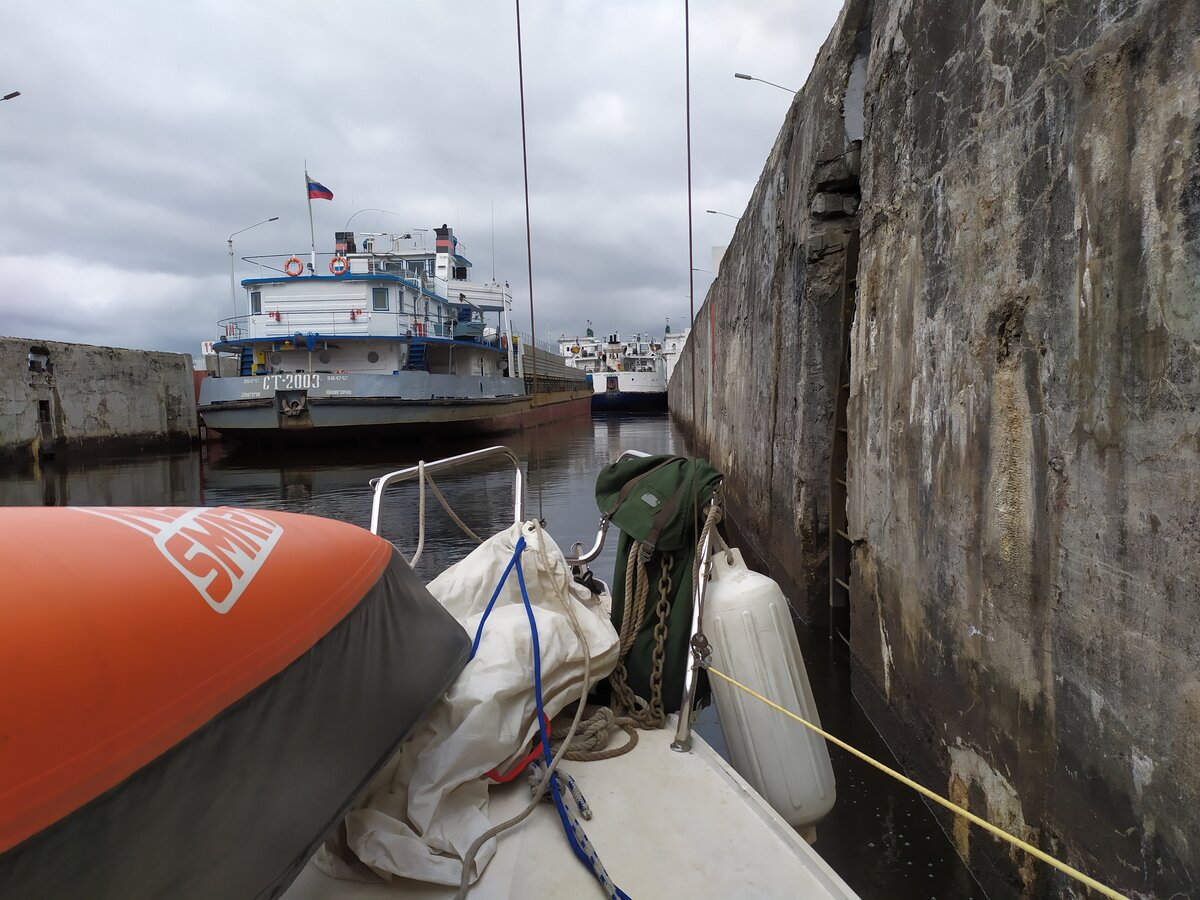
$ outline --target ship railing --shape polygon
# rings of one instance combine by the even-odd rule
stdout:
[[[518,334],[521,344],[528,346],[532,346],[558,357],[562,357],[562,351],[556,342],[543,339],[534,339],[531,335],[521,332]]]
[[[310,273],[308,268],[313,256],[310,251],[303,251],[292,254],[268,254],[241,257],[242,261],[257,267],[262,270],[251,277],[268,278],[286,274],[285,265],[287,261],[294,258],[301,261],[303,268],[301,275],[331,276],[330,263],[335,257],[360,256],[358,253],[350,254],[334,251],[316,251],[315,271]],[[419,276],[417,267],[406,267],[406,273],[401,273],[394,270],[386,274],[401,275],[416,280]],[[376,274],[376,268],[372,265],[371,274]],[[379,265],[378,271],[381,275],[384,269]],[[393,259],[393,266],[399,260]],[[426,267],[420,266],[421,271]]]
[[[219,320],[217,324],[220,332],[220,340],[227,341],[242,339],[249,336],[246,319],[249,317],[240,316]]]
[[[373,534],[379,534],[382,505],[385,490],[391,485],[456,468],[487,459],[507,459],[513,469],[513,502],[514,524],[523,523],[525,516],[523,474],[518,457],[508,448],[501,445],[487,448],[429,462],[425,462],[386,474],[369,481],[374,493],[373,497],[370,530]]]
[[[531,374],[527,373],[524,377],[526,394],[533,394],[536,389],[540,393],[548,393],[578,391],[588,388],[588,383],[585,376],[571,378],[555,375],[538,374],[536,378]]]
[[[258,314],[240,316],[219,320],[218,325],[224,341],[258,338],[277,338],[315,331],[332,334],[389,337],[395,336],[453,338],[456,323],[450,319],[409,312],[381,311],[345,306],[333,309],[271,310]],[[488,326],[477,342],[489,346],[502,345],[499,328]]]
[[[470,304],[489,313],[499,313],[504,311],[506,291],[500,291],[499,286],[449,279],[449,296],[441,296],[433,291],[433,270],[425,265],[426,259],[417,259],[375,251],[344,253],[319,251],[316,255],[315,269],[309,272],[311,253],[257,255],[241,257],[242,261],[258,268],[250,277],[275,279],[288,274],[284,269],[290,260],[299,260],[302,267],[299,278],[314,275],[326,279],[336,278],[329,267],[332,261],[339,256],[347,260],[349,275],[385,276],[398,279],[408,287],[420,293],[423,298],[443,306],[456,307],[458,294],[464,291]]]
[[[512,450],[504,446],[499,445],[419,464],[394,471],[370,480],[373,495],[370,531],[379,536],[383,501],[386,489],[390,486],[489,459],[506,459],[513,469],[513,506],[514,524],[520,524],[525,521],[524,476],[519,460]],[[598,557],[603,550],[610,520],[602,515],[593,546],[585,552],[579,542],[565,560],[572,566],[585,565]],[[636,457],[646,457],[650,454],[634,450],[626,450],[618,458],[617,462]]]

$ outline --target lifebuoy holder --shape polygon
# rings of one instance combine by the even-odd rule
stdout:
[[[299,276],[304,270],[304,263],[297,257],[293,256],[286,261],[284,265],[284,271],[287,276],[294,277]]]
[[[329,270],[333,276],[340,276],[348,273],[348,263],[345,257],[339,255],[331,258],[329,262]]]

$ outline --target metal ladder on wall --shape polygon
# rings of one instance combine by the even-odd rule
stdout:
[[[835,412],[835,425],[831,450],[829,526],[829,579],[830,633],[849,643],[851,565],[853,556],[853,541],[848,532],[847,510],[848,428],[847,407],[850,389],[851,335],[857,300],[857,269],[859,254],[859,231],[850,232],[845,251],[845,266],[843,280],[841,352]]]
[[[239,372],[241,376],[246,377],[254,375],[254,351],[248,347],[243,347],[241,351],[240,358]]]

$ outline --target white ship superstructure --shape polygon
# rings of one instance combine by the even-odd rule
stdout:
[[[587,373],[593,388],[592,409],[597,410],[646,410],[666,408],[666,363],[662,354],[662,344],[653,338],[638,334],[630,340],[623,340],[618,332],[598,340],[589,326],[584,337],[559,337],[559,347],[567,365]]]
[[[527,380],[539,351],[523,344],[511,328],[512,295],[507,283],[469,281],[470,264],[448,225],[434,229],[435,247],[428,250],[422,235],[367,236],[359,250],[354,232],[337,232],[335,252],[324,259],[327,275],[296,256],[276,259],[276,274],[243,280],[248,314],[223,321],[224,336],[213,349],[238,356],[238,376],[203,380],[199,405],[206,424],[223,432],[256,436],[313,429],[412,428],[431,426],[467,431],[496,431],[520,426],[530,407]],[[585,381],[568,368],[544,359],[537,362],[542,409],[555,395],[586,391]]]

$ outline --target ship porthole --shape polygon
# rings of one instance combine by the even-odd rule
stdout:
[[[330,362],[331,356],[328,351],[321,351],[318,357],[320,362],[323,364],[327,364]]]
[[[379,354],[375,351],[370,351],[367,355],[367,361],[370,363],[377,363],[379,360]]]
[[[270,361],[273,365],[277,365],[281,363],[282,358],[280,353],[272,353],[270,356]]]

